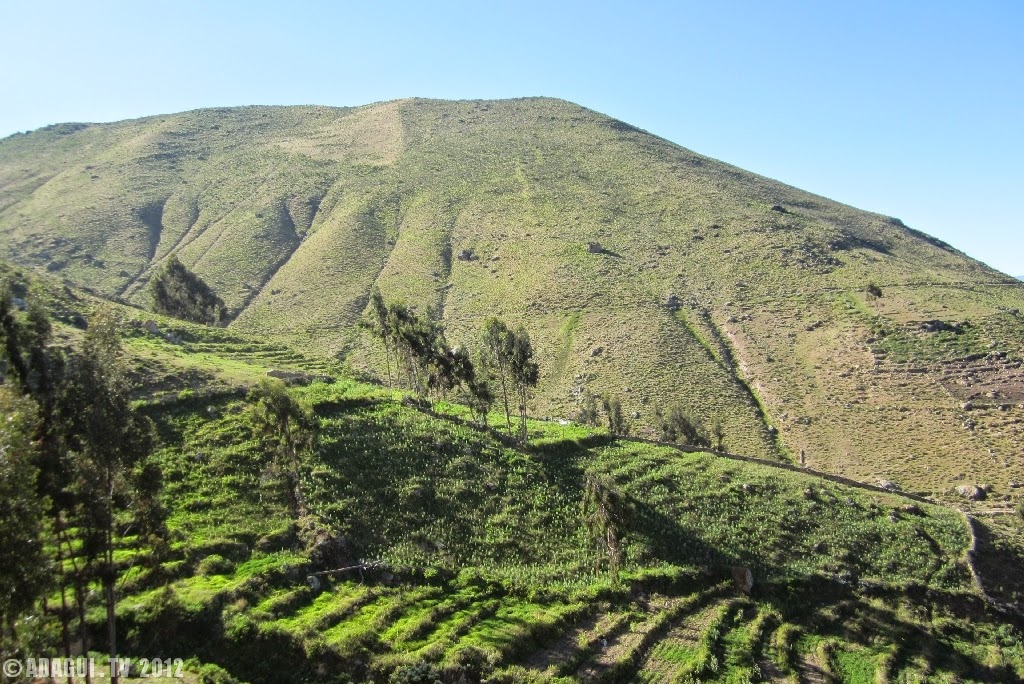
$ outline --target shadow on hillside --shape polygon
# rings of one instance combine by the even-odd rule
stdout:
[[[914,656],[925,653],[932,668],[952,671],[969,680],[991,682],[1018,682],[1018,676],[1009,665],[994,666],[952,648],[954,642],[971,643],[974,637],[967,625],[990,624],[994,629],[1005,623],[1004,616],[996,614],[977,597],[929,590],[923,587],[873,589],[853,586],[823,577],[811,577],[760,587],[756,592],[766,601],[773,604],[786,619],[819,636],[833,637],[871,649],[881,640],[899,645],[888,671],[894,673],[910,665]],[[954,615],[963,622],[944,620],[941,633],[927,627],[937,612],[945,616]],[[899,616],[915,615],[920,623]],[[867,603],[866,598],[881,599],[877,604]]]
[[[976,518],[974,526],[977,542],[974,558],[975,567],[982,581],[985,591],[995,600],[1013,607],[1020,612],[1024,599],[1024,574],[1021,570],[1024,566],[1024,549],[1010,543],[995,531],[987,521]]]

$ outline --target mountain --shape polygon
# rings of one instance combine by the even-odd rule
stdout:
[[[703,421],[721,420],[730,452],[792,461],[866,482],[891,481],[902,488],[952,498],[956,484],[990,484],[989,502],[1003,507],[1015,497],[1009,481],[1024,481],[1020,458],[1024,285],[896,219],[858,210],[713,160],[609,117],[561,100],[532,98],[497,101],[400,100],[354,108],[260,107],[203,110],[108,124],[61,124],[0,140],[0,252],[104,296],[147,307],[147,280],[172,252],[216,290],[231,310],[230,328],[381,377],[383,352],[357,327],[372,287],[441,318],[453,343],[473,344],[484,318],[495,314],[529,329],[541,363],[541,383],[529,409],[536,416],[572,417],[584,391],[616,393],[639,431],[651,429],[656,410],[678,402]]]

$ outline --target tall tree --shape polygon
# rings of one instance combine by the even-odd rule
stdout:
[[[273,462],[284,466],[289,485],[292,513],[299,518],[306,518],[308,511],[302,485],[300,454],[315,447],[318,436],[317,422],[311,411],[297,402],[288,392],[284,382],[270,378],[264,378],[250,393],[250,400],[254,402],[252,409],[253,423],[261,436]]]
[[[628,435],[630,431],[630,426],[625,418],[620,400],[616,397],[605,393],[602,397],[602,404],[606,414],[610,434],[615,435]]]
[[[37,469],[34,464],[36,448],[33,438],[37,428],[36,408],[34,402],[23,396],[11,385],[0,383],[0,466],[0,658],[10,658],[19,638],[15,628],[16,619],[33,605],[47,587],[51,568],[47,560],[42,542],[44,508],[36,490]]]
[[[391,356],[394,339],[394,332],[391,326],[392,321],[389,313],[389,309],[378,288],[374,287],[371,292],[369,303],[370,307],[369,311],[370,317],[368,321],[364,321],[361,325],[370,331],[372,335],[381,340],[385,350],[386,369],[389,387],[393,386],[393,379],[391,371]]]
[[[116,607],[116,584],[118,568],[114,558],[115,547],[130,533],[142,542],[164,535],[164,516],[158,498],[160,477],[156,465],[150,461],[155,433],[151,422],[132,408],[130,399],[127,368],[124,362],[116,318],[111,310],[103,308],[92,317],[80,352],[70,360],[63,409],[73,479],[72,492],[74,500],[69,527],[75,529],[80,546],[78,554],[82,564],[77,574],[76,591],[81,620],[89,583],[95,575],[100,581],[106,606],[108,649],[111,659],[117,656]]]
[[[528,438],[527,427],[527,403],[531,391],[539,383],[539,366],[534,360],[534,354],[529,334],[524,328],[520,327],[513,333],[512,342],[512,347],[509,365],[516,389],[520,419],[520,439],[525,444]]]
[[[509,434],[512,435],[510,399],[510,394],[513,390],[513,383],[510,360],[512,352],[514,337],[512,333],[504,322],[497,318],[492,317],[486,320],[482,332],[482,340],[481,361],[499,389],[506,417],[506,423]]]
[[[600,422],[600,415],[598,407],[598,400],[596,396],[588,390],[584,392],[576,419],[581,424],[594,427],[598,427]]]
[[[631,505],[613,482],[605,477],[591,473],[586,476],[584,482],[584,521],[591,538],[602,555],[606,557],[613,582],[618,583],[622,557],[622,542],[632,511]]]
[[[50,345],[51,330],[48,311],[42,303],[44,299],[42,293],[32,287],[27,288],[27,311],[23,314],[16,313],[11,283],[3,282],[0,286],[0,383],[5,377],[10,392],[23,393],[32,399],[37,417],[32,443],[36,470],[36,488],[32,494],[44,505],[51,534],[60,531],[65,513],[70,505],[67,476],[69,471],[63,439],[64,429],[59,409],[64,371],[64,353]],[[68,578],[65,572],[65,546],[58,537],[56,543],[49,545],[55,552],[55,562],[48,564],[56,568],[61,601],[60,612],[62,642],[65,657],[70,658],[72,653],[70,615],[67,598]],[[26,551],[26,559],[32,559],[31,553]]]

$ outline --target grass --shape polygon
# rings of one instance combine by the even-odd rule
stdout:
[[[303,587],[304,558],[289,551],[259,551],[288,523],[281,490],[255,476],[258,450],[247,434],[245,403],[230,396],[152,407],[167,446],[160,456],[167,473],[172,526],[186,541],[181,554],[193,564],[210,552],[238,556],[227,574],[187,577],[170,582],[185,621],[221,620],[227,639],[216,658],[201,649],[184,652],[247,673],[234,659],[246,638],[293,644],[282,652],[324,653],[355,673],[362,667],[384,671],[427,659],[450,671],[486,671],[499,678],[591,672],[597,678],[674,676],[746,681],[763,665],[775,621],[798,621],[811,634],[844,629],[843,606],[858,606],[868,620],[870,594],[901,596],[922,586],[953,601],[969,599],[971,588],[961,561],[967,538],[961,517],[941,507],[921,506],[920,514],[902,514],[898,497],[867,492],[768,467],[613,439],[584,427],[532,422],[533,443],[525,452],[512,449],[482,433],[402,405],[380,388],[345,381],[294,388],[295,396],[313,407],[323,429],[321,449],[307,461],[305,476],[309,506],[343,536],[353,556],[385,559],[398,575],[394,583],[333,579],[319,595]],[[617,588],[594,565],[595,555],[580,522],[581,476],[589,468],[615,479],[633,505],[635,513],[627,535],[624,586]],[[691,644],[674,636],[700,613],[698,598],[677,598],[675,585],[705,586],[734,563],[750,566],[767,593],[750,601],[720,603],[716,619],[697,622],[700,638]],[[596,620],[614,631],[587,636],[542,671],[521,668],[597,609],[624,618]],[[881,644],[895,643],[909,624],[938,640],[949,639],[949,629],[921,618],[911,602],[906,615],[874,624]],[[140,636],[153,627],[164,590],[155,588],[124,598],[125,615]],[[838,672],[863,670],[861,636],[847,633],[833,657]],[[957,667],[990,673],[991,657],[959,641]],[[196,509],[193,501],[219,501],[216,518]],[[1015,647],[1001,652],[997,662],[1015,663]],[[947,616],[958,629],[982,630]],[[195,449],[207,456],[196,464]]]

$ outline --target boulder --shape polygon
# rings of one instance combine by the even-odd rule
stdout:
[[[602,246],[599,242],[588,242],[587,248],[589,253],[598,254],[603,253],[604,250]]]
[[[143,324],[143,328],[150,333],[156,335],[162,335],[160,328],[154,320],[148,320]]]
[[[890,481],[882,479],[884,480],[879,480],[877,486],[888,491],[899,491],[899,487],[894,483]]]
[[[294,383],[311,382],[315,377],[305,372],[297,371],[291,371],[275,369],[271,369],[266,372],[266,376],[282,380],[287,383]]]
[[[984,500],[986,497],[986,491],[977,485],[961,485],[956,487],[955,491],[957,495],[961,496],[969,500],[975,501]]]
[[[679,310],[682,306],[682,302],[679,297],[674,294],[671,294],[666,298],[665,305],[669,310],[674,312]]]
[[[751,571],[748,567],[735,566],[731,568],[731,572],[734,585],[738,591],[749,595],[754,585],[754,579]]]

